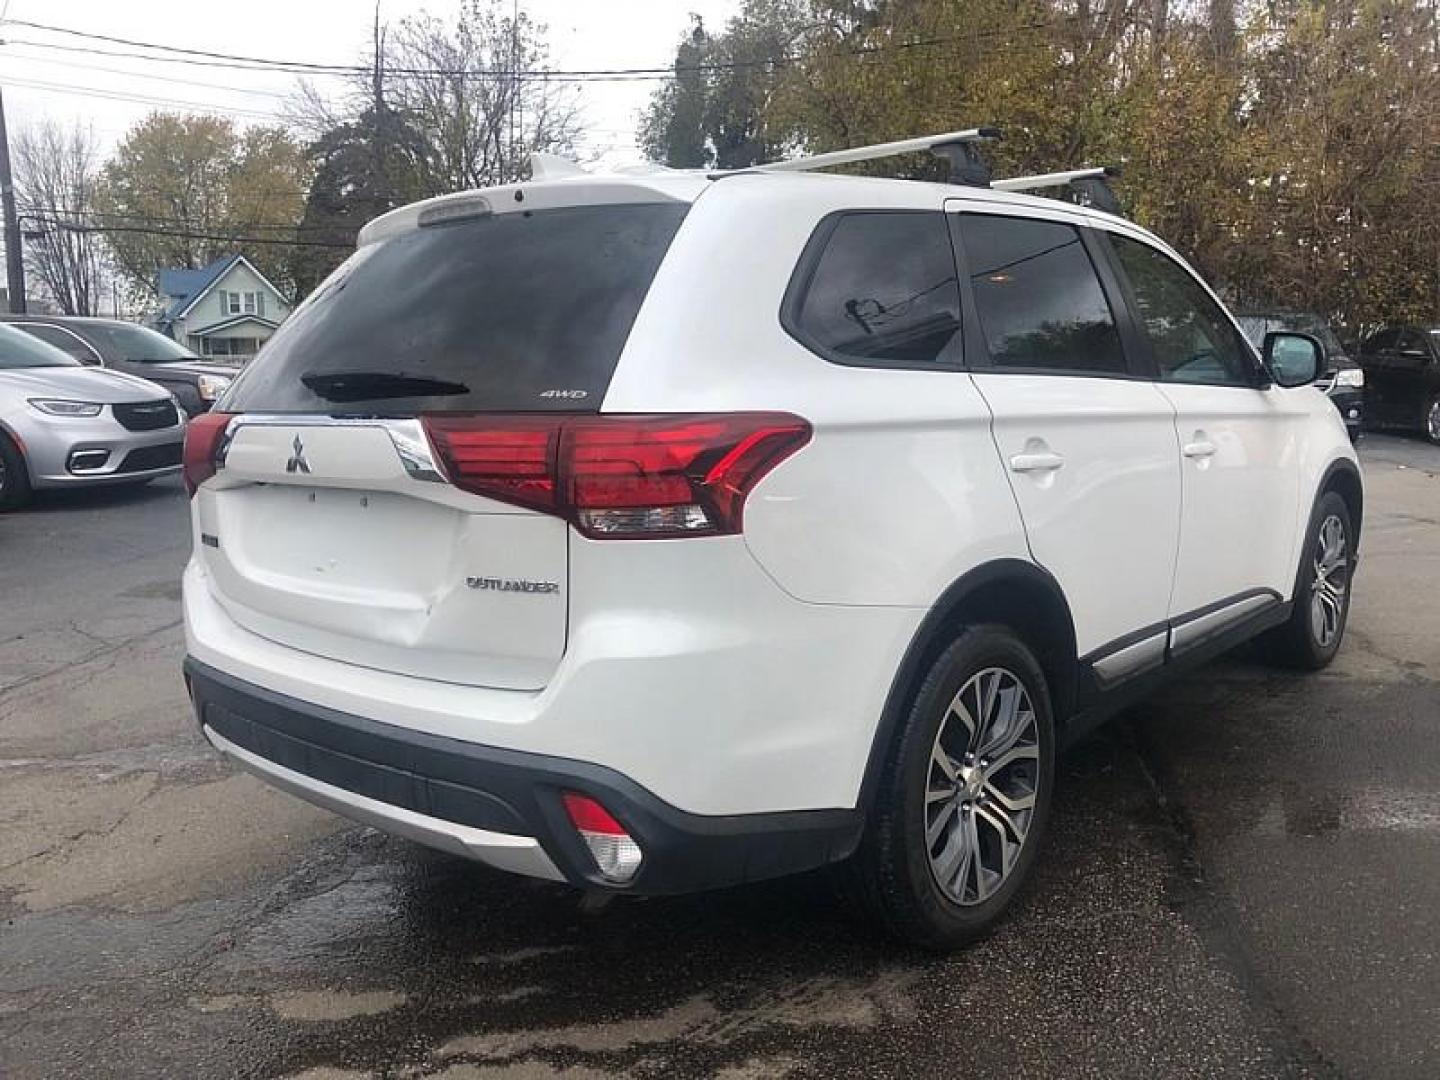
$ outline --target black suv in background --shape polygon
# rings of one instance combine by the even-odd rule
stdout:
[[[1319,341],[1324,351],[1324,370],[1314,385],[1328,395],[1342,417],[1352,441],[1359,436],[1365,417],[1366,400],[1365,389],[1368,372],[1347,356],[1343,346],[1325,318],[1314,314],[1269,311],[1238,314],[1237,319],[1247,336],[1257,349],[1262,348],[1266,334],[1273,332],[1297,332],[1309,335]]]
[[[1374,426],[1396,427],[1422,431],[1432,442],[1440,444],[1440,327],[1388,326],[1374,333],[1361,344],[1360,359],[1366,375],[1366,406],[1369,419]]]
[[[185,411],[191,416],[206,412],[239,371],[240,367],[199,358],[170,338],[151,329],[120,320],[84,317],[29,315],[0,315],[1,319],[64,351],[83,364],[103,367],[140,377],[163,387],[175,396]]]

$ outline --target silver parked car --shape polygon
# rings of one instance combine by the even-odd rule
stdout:
[[[147,380],[116,372],[85,367],[64,352],[8,325],[0,325],[0,511],[23,505],[34,489],[100,484],[136,484],[179,471],[185,421],[172,395]]]

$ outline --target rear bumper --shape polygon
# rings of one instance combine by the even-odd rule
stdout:
[[[590,887],[649,895],[697,891],[796,873],[843,859],[855,849],[864,823],[861,811],[836,809],[719,816],[692,814],[674,807],[619,772],[603,766],[541,754],[484,746],[387,724],[301,701],[229,676],[190,657],[185,662],[186,676],[201,728],[215,747],[278,787],[353,819],[508,871]],[[621,888],[605,882],[562,809],[561,794],[567,790],[589,795],[603,803],[639,843],[645,859],[633,882]]]

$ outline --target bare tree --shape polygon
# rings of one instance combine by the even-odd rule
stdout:
[[[102,166],[99,145],[92,128],[79,126],[65,127],[49,120],[25,130],[15,142],[17,185],[27,268],[67,315],[93,315],[98,310],[107,262],[103,239],[92,230],[96,208],[95,197]]]
[[[453,22],[426,15],[402,20],[386,47],[390,79],[388,91],[395,106],[413,118],[435,147],[427,183],[435,193],[509,182],[525,176],[531,151],[570,152],[579,128],[579,110],[573,88],[544,78],[548,55],[545,28],[500,0],[465,0]]]

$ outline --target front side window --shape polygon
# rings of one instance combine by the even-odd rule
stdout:
[[[1191,274],[1163,253],[1137,241],[1113,234],[1106,234],[1133,289],[1140,321],[1149,341],[1161,382],[1249,387],[1255,384],[1255,370],[1247,347],[1222,310]]]
[[[958,223],[980,322],[995,368],[1087,375],[1126,374],[1126,363],[1115,321],[1094,267],[1075,226],[1048,221],[964,213]]]
[[[937,211],[851,212],[834,221],[787,323],[797,339],[829,359],[846,364],[911,367],[958,362],[960,318],[959,292],[953,254],[943,214]]]

